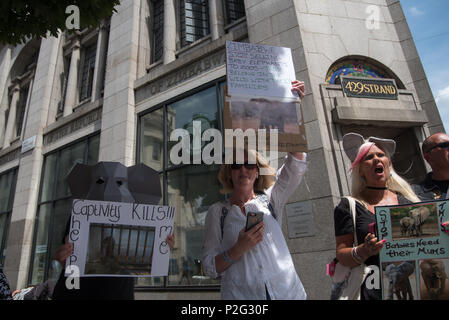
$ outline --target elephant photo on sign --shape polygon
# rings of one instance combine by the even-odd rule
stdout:
[[[392,236],[393,240],[400,240],[412,238],[417,238],[439,236],[439,231],[438,214],[436,204],[432,202],[432,204],[417,205],[405,206],[391,209]]]
[[[415,270],[415,261],[405,261],[401,262],[382,263],[384,280],[383,279],[384,287],[384,299],[389,300],[414,300],[416,296],[416,286],[417,284]]]
[[[447,281],[448,277],[446,272],[449,271],[449,259],[428,259],[419,261],[420,275],[420,284],[421,300],[449,300],[449,290]]]

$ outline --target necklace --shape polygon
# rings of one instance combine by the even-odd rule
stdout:
[[[389,188],[385,187],[379,187],[367,186],[364,188],[368,189],[377,190],[386,190]]]

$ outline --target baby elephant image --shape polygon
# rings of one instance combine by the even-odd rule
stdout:
[[[412,236],[413,233],[415,229],[415,222],[413,218],[409,217],[405,217],[400,220],[401,231],[401,235],[404,236]]]
[[[395,294],[398,300],[412,300],[414,299],[409,279],[409,276],[412,275],[415,269],[414,263],[409,262],[405,261],[398,265],[390,264],[385,268],[385,273],[389,281],[389,285],[387,295],[387,300],[393,300],[393,294]]]
[[[445,288],[445,284],[447,276],[445,271],[445,267],[442,261],[436,260],[423,260],[420,264],[421,275],[424,281],[425,286],[429,295],[430,299],[435,300],[439,300],[440,296],[444,292]]]

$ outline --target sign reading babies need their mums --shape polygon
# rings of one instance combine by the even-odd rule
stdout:
[[[72,207],[69,240],[73,245],[73,253],[67,260],[66,267],[74,265],[78,268],[80,276],[164,276],[168,275],[168,269],[170,250],[165,238],[173,233],[174,215],[175,211],[174,207],[143,204],[104,201],[82,200],[74,199]]]
[[[447,278],[449,271],[449,236],[444,232],[445,228],[442,223],[449,220],[449,200],[441,201],[417,203],[408,205],[376,207],[377,232],[379,240],[387,240],[380,252],[380,262],[383,299],[414,300],[444,300],[449,299],[449,282]]]
[[[249,136],[253,133],[260,141],[264,140],[262,146],[258,144],[258,150],[272,150],[276,147],[275,151],[291,152],[296,151],[307,151],[307,146],[302,113],[296,92],[292,92],[292,82],[295,78],[295,72],[290,48],[277,47],[255,44],[226,41],[227,65],[227,94],[224,106],[224,125],[226,129],[232,129],[235,133],[239,128]]]

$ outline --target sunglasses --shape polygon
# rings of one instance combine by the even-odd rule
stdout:
[[[434,149],[434,148],[438,148],[437,147],[442,149],[446,149],[449,148],[449,142],[441,142],[443,143],[439,143],[430,148],[427,152],[427,153]]]
[[[247,170],[251,170],[257,168],[257,164],[253,164],[245,163],[243,164],[232,164],[231,167],[232,170],[239,170],[243,165]]]

